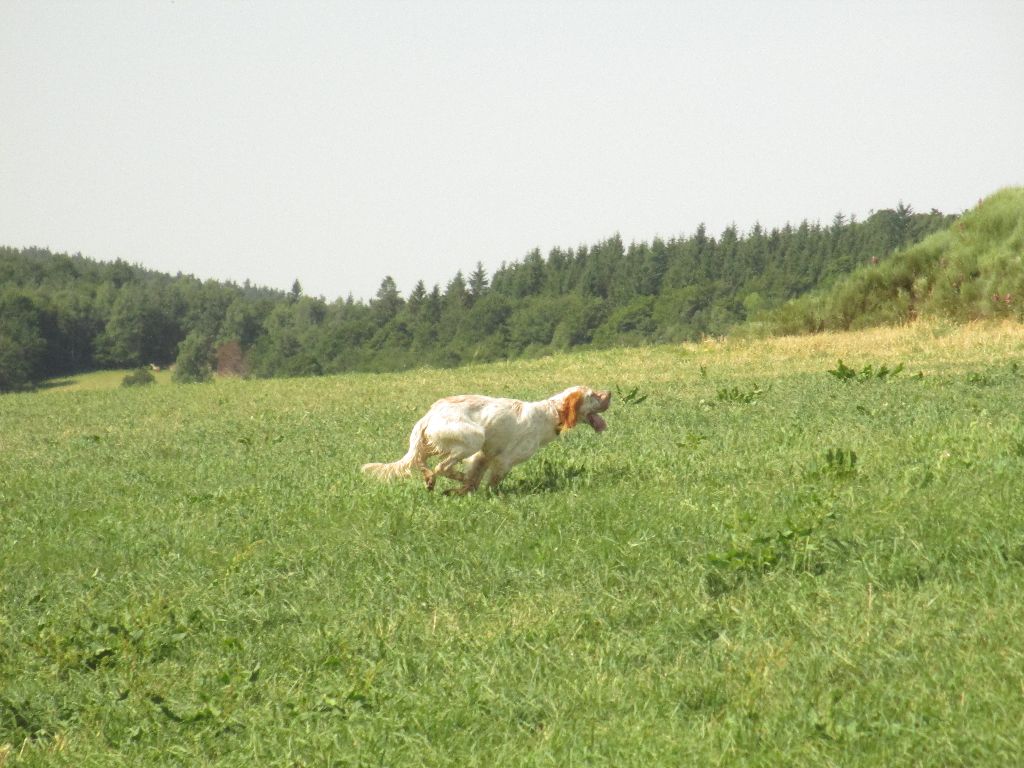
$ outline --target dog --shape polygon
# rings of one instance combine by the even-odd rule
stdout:
[[[436,401],[414,426],[410,435],[408,452],[399,460],[389,463],[369,463],[362,466],[362,472],[383,480],[409,476],[417,468],[421,473],[428,490],[433,490],[438,477],[446,477],[462,484],[446,492],[461,495],[477,490],[485,474],[490,471],[488,486],[493,489],[498,486],[512,467],[528,459],[539,449],[578,423],[584,422],[600,433],[608,427],[601,414],[610,407],[611,392],[594,390],[584,386],[574,386],[545,400],[532,402],[475,395],[452,396]],[[428,466],[427,459],[435,456],[440,458],[433,469]],[[466,462],[465,471],[455,469],[460,462]]]

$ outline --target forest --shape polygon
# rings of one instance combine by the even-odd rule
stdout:
[[[895,252],[951,225],[957,217],[934,210],[922,215],[901,202],[896,208],[876,211],[863,221],[838,213],[828,225],[807,222],[767,230],[758,224],[743,233],[733,224],[714,237],[701,224],[692,235],[626,244],[616,235],[594,245],[531,252],[489,274],[481,263],[442,282],[420,281],[404,296],[391,277],[384,277],[375,296],[367,301],[345,298],[332,301],[305,295],[297,279],[290,292],[161,273],[123,261],[107,262],[35,248],[0,247],[0,392],[30,389],[51,378],[99,369],[175,365],[178,381],[205,380],[214,374],[268,377],[318,375],[349,371],[388,371],[420,366],[439,367],[539,355],[580,346],[610,346],[693,340],[706,335],[719,335],[813,290],[827,287],[860,266],[881,264]]]

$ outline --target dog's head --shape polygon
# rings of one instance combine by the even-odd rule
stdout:
[[[602,432],[607,428],[607,424],[600,414],[608,409],[611,399],[611,391],[597,391],[584,386],[574,386],[551,398],[557,408],[559,420],[558,425],[559,431],[570,429],[582,421],[588,423],[596,432]]]

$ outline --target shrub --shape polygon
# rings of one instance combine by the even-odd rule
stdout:
[[[154,384],[156,380],[150,368],[140,367],[129,373],[124,376],[121,383],[122,387],[142,386]]]

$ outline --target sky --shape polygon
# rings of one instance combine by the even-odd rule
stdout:
[[[703,222],[710,232],[831,219],[837,211],[862,217],[902,201],[922,211],[960,212],[1001,187],[1024,184],[1024,1],[744,2],[451,2],[164,1],[66,2],[0,0],[0,245],[44,247],[106,261],[120,259],[161,271],[289,289],[297,278],[308,296],[369,299],[388,275],[406,295],[421,278],[429,288],[482,263],[488,273],[532,251],[593,245],[617,233],[628,243],[690,235]]]

